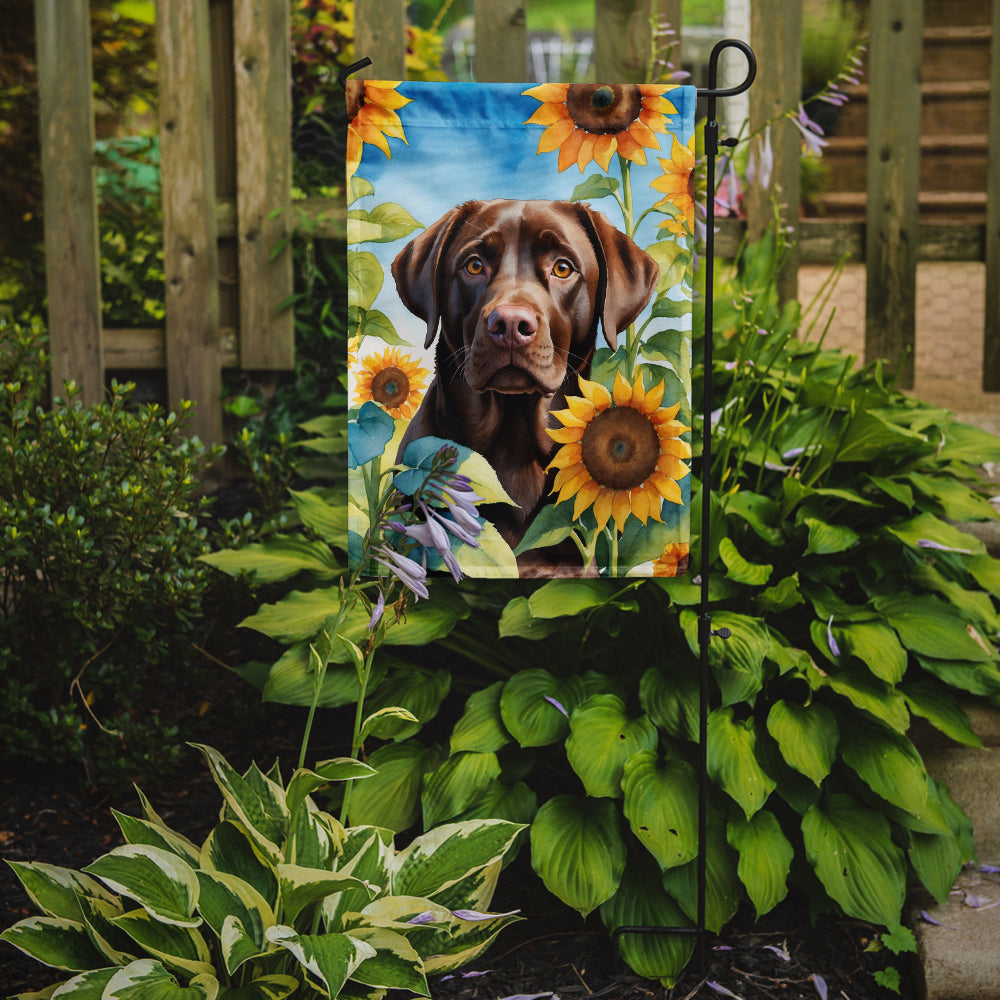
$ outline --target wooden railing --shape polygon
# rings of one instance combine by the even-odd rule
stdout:
[[[101,397],[107,368],[166,368],[170,402],[186,397],[199,403],[195,431],[208,442],[222,440],[221,368],[280,370],[293,365],[292,314],[281,306],[292,290],[290,231],[290,195],[289,0],[157,0],[166,287],[166,329],[117,331],[101,327],[87,0],[36,0],[51,345],[54,386],[73,378],[89,402]],[[801,220],[798,213],[800,136],[790,121],[778,121],[772,131],[776,165],[767,189],[748,192],[746,221],[726,220],[716,244],[719,253],[732,252],[745,227],[758,235],[771,220],[776,199],[796,245],[780,280],[783,295],[794,296],[800,262],[836,262],[848,253],[867,269],[866,355],[898,363],[908,356],[902,380],[912,382],[917,263],[924,260],[985,261],[987,268],[983,376],[984,389],[1000,392],[1000,164],[1000,0],[993,1],[989,160],[986,223],[924,222],[918,216],[920,82],[919,71],[923,4],[918,0],[870,0],[867,208],[865,221]],[[760,70],[750,94],[750,131],[799,101],[802,0],[752,0],[751,40]],[[653,51],[652,18],[683,25],[682,0],[595,0],[595,78],[628,82],[645,80]],[[476,78],[485,82],[526,79],[526,0],[475,0]],[[405,79],[405,1],[356,0],[356,52],[371,57],[370,78]],[[314,237],[340,233],[342,202],[302,205]]]

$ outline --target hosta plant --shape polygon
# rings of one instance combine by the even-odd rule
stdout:
[[[285,784],[275,767],[266,774],[255,765],[240,775],[216,750],[201,746],[224,802],[220,820],[200,846],[167,826],[141,794],[142,819],[115,813],[126,841],[79,872],[42,863],[10,863],[40,913],[6,929],[0,938],[69,977],[38,996],[93,1000],[280,1000],[285,997],[382,998],[391,988],[429,997],[427,975],[453,969],[476,957],[517,914],[487,913],[501,865],[522,827],[500,820],[446,824],[397,850],[391,831],[373,826],[346,827],[317,807],[311,795],[329,782],[369,779],[373,768],[348,757],[298,769]]]

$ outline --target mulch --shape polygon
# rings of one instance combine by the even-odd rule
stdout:
[[[525,852],[502,875],[494,906],[497,911],[520,909],[525,919],[502,932],[490,949],[473,964],[449,977],[433,976],[430,981],[434,1000],[498,1000],[509,997],[572,1000],[687,1000],[733,996],[748,1000],[817,1000],[889,1000],[893,995],[876,984],[873,974],[891,964],[902,972],[901,996],[919,995],[911,970],[900,959],[870,947],[876,940],[872,927],[855,921],[825,917],[812,926],[803,899],[789,899],[759,922],[742,911],[721,936],[705,939],[703,970],[691,965],[672,989],[634,975],[618,958],[595,913],[586,922],[549,895],[531,870]],[[134,793],[123,790],[110,796],[88,788],[72,775],[7,775],[0,779],[0,859],[35,860],[78,869],[123,841],[110,807],[138,816],[140,810]],[[218,813],[219,796],[200,757],[154,790],[145,788],[154,806],[168,824],[196,840],[208,833]],[[8,945],[0,943],[0,984],[4,995],[41,988],[61,978]],[[9,867],[0,865],[0,928],[33,914],[32,907]],[[238,746],[220,746],[239,762]]]

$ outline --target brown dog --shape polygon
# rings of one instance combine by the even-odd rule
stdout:
[[[588,377],[599,321],[609,347],[649,302],[659,274],[655,261],[599,213],[575,202],[491,200],[466,202],[451,210],[406,246],[393,262],[392,271],[402,303],[427,324],[425,347],[429,347],[441,329],[436,351],[436,374],[402,441],[400,452],[413,439],[429,435],[451,439],[484,455],[518,508],[498,504],[483,512],[514,547],[546,498],[546,468],[557,447],[544,429],[557,424],[548,411],[565,407],[565,393],[578,394],[577,374]]]

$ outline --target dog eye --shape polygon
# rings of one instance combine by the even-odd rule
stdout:
[[[559,259],[554,264],[552,268],[552,273],[555,277],[564,279],[569,277],[574,271],[573,265],[567,259]]]
[[[484,263],[479,257],[473,256],[464,264],[464,270],[469,274],[475,276],[481,274],[484,269]]]

